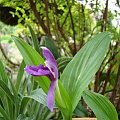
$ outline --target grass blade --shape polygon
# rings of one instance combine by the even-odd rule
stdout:
[[[38,53],[40,51],[39,46],[38,40],[32,28],[28,23],[27,25],[28,27],[31,35],[33,46]]]
[[[16,82],[15,86],[17,93],[18,93],[22,79],[24,72],[25,64],[23,60],[19,69]]]
[[[0,106],[0,113],[4,116],[2,117],[6,120],[10,120],[9,117],[3,108]]]
[[[8,84],[8,77],[5,71],[5,69],[1,61],[0,62],[0,75],[1,79],[6,83],[4,84]]]
[[[10,100],[11,98],[11,100],[14,104],[14,97],[10,91],[10,90],[6,84],[1,80],[0,81],[0,87],[9,98]]]

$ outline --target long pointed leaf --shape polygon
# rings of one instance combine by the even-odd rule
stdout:
[[[15,42],[15,43],[20,51],[23,57],[26,64],[29,65],[33,65],[34,64],[35,65],[44,64],[44,60],[43,59],[36,50],[35,50],[29,45],[21,39],[17,37],[13,36],[12,37]]]
[[[20,113],[24,113],[24,111],[30,99],[33,99],[38,102],[46,106],[47,106],[46,99],[46,95],[43,91],[42,89],[37,89],[33,91],[32,91],[30,95],[26,96],[23,97],[20,110]]]
[[[10,90],[6,84],[1,80],[0,81],[0,87],[4,92],[12,101],[14,104],[14,97],[10,91]]]
[[[8,84],[8,77],[5,71],[5,69],[1,61],[0,62],[0,76],[3,81],[7,84]]]
[[[110,39],[110,34],[108,32],[104,32],[102,33],[97,35],[82,48],[69,63],[63,72],[63,73],[60,79],[63,85],[69,94],[72,104],[73,111],[78,103],[82,93],[86,88],[89,84],[95,74],[99,68],[104,58],[106,52],[108,48],[111,38]]]
[[[114,106],[112,104],[107,98],[97,93],[94,93],[90,91],[84,91],[82,96],[83,96],[84,99],[88,106],[92,109],[95,114],[97,118],[97,120],[118,120],[118,116]]]
[[[60,57],[58,50],[55,43],[54,44],[54,40],[52,38],[45,36],[44,35],[41,39],[41,45],[42,45],[48,48],[53,54],[56,59],[59,57]]]
[[[5,120],[10,120],[9,117],[3,108],[0,106],[0,112],[3,116]]]
[[[16,83],[15,85],[17,92],[18,93],[22,79],[24,71],[25,65],[24,61],[22,61],[21,65],[18,72]]]
[[[17,46],[23,57],[26,64],[29,65],[35,65],[44,64],[44,60],[43,59],[36,50],[35,51],[32,47],[22,40],[20,38],[16,37],[12,36],[14,37],[12,37],[15,42],[15,43]],[[39,77],[34,77],[35,80],[39,82],[40,85],[45,92],[47,92],[47,91],[49,87],[50,82],[47,77],[41,77],[43,76]]]
[[[38,40],[32,28],[29,24],[26,25],[28,26],[32,39],[33,46],[38,53],[39,51],[39,47]]]

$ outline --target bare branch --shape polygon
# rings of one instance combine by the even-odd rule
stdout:
[[[43,0],[43,1],[45,5],[46,18],[47,25],[48,33],[50,35],[51,35],[50,30],[50,21],[48,13],[49,4],[48,0]]]
[[[36,18],[37,18],[38,22],[42,28],[45,33],[49,36],[50,34],[48,29],[44,22],[45,21],[41,18],[39,13],[36,8],[36,4],[32,1],[34,0],[29,0],[30,6],[33,11]]]

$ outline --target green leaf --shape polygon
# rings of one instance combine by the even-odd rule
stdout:
[[[35,120],[33,119],[32,118],[27,116],[28,115],[20,114],[17,118],[16,120]]]
[[[11,80],[9,79],[8,79],[6,72],[5,71],[4,67],[0,61],[0,68],[1,72],[0,72],[2,80],[0,80],[0,86],[1,90],[0,91],[0,95],[4,105],[5,110],[5,112],[6,110],[9,115],[10,116],[14,115],[12,113],[13,110],[11,106],[13,106],[13,104],[16,105],[15,103],[17,102],[17,96],[18,98],[16,88],[14,86]],[[10,84],[11,89],[10,88],[9,90],[8,84],[8,80],[9,80]],[[16,113],[16,109],[14,114],[15,116]],[[10,91],[11,90],[12,90],[12,92]]]
[[[11,87],[12,92],[15,98],[16,100],[18,96],[17,97],[18,94],[16,89],[11,79],[9,79]]]
[[[5,120],[10,120],[9,117],[5,111],[1,106],[0,104],[0,112],[3,116]]]
[[[10,90],[6,84],[5,85],[4,81],[0,80],[0,87],[3,91],[9,98],[9,100],[10,98],[13,103],[14,103],[14,97],[10,91]]]
[[[50,120],[51,118],[52,116],[53,118],[54,113],[50,112],[50,110],[47,110],[49,109],[45,106],[41,104],[39,104],[39,107],[37,113],[35,117],[35,120]]]
[[[23,60],[22,62],[19,69],[16,82],[15,86],[17,91],[17,93],[18,93],[22,79],[24,72],[25,64]]]
[[[74,111],[74,115],[80,117],[88,117],[89,116],[87,111],[82,105],[80,101]]]
[[[46,106],[47,106],[46,99],[47,96],[42,89],[35,89],[37,90],[33,90],[30,95],[26,96],[24,96],[24,100],[26,98],[33,99],[38,102]]]
[[[37,65],[44,64],[44,60],[43,59],[36,50],[32,48],[32,47],[22,40],[20,38],[16,37],[12,36],[14,37],[12,37],[15,42],[15,43],[17,46],[23,57],[26,64],[29,65]],[[49,87],[50,82],[48,78],[43,76],[39,77],[34,77],[34,78],[39,84],[45,92],[47,92]]]
[[[2,118],[0,115],[0,120],[5,120],[3,116]]]
[[[28,27],[31,35],[33,46],[38,53],[40,51],[39,46],[38,40],[32,28],[28,23],[27,25]]]
[[[107,98],[97,93],[96,93],[89,91],[85,90],[87,91],[84,91],[82,96],[83,96],[84,99],[88,106],[92,109],[95,114],[97,118],[97,120],[118,120],[118,116],[114,106],[113,105]]]
[[[61,72],[61,74],[67,65],[72,59],[73,58],[68,57],[70,58],[66,57],[62,57],[57,59],[58,67],[59,72]]]
[[[62,113],[63,117],[64,120],[71,120],[72,116],[72,107],[70,98],[67,92],[63,86],[62,87],[61,81],[58,80],[58,83],[56,87],[55,93],[55,97],[56,103],[59,109]]]
[[[27,117],[23,114],[20,114],[17,118],[16,120],[26,120]]]
[[[60,56],[57,48],[52,38],[45,36],[44,35],[41,39],[41,45],[43,45],[49,49],[53,54],[56,59],[60,57],[58,56]]]
[[[16,42],[15,43],[17,46],[23,57],[26,64],[29,65],[35,65],[44,64],[44,60],[43,59],[39,54],[38,52],[25,42],[21,39],[17,37],[13,36],[12,35],[12,39]]]
[[[32,99],[46,106],[47,106],[46,99],[46,95],[43,91],[42,89],[35,89],[37,90],[33,90],[30,95],[26,96],[23,97],[21,104],[20,113],[24,113],[25,110],[28,103],[30,99]]]
[[[1,88],[0,91],[0,105],[4,110],[6,113],[8,117],[9,115],[9,118],[14,118],[10,116],[14,115],[13,114],[13,101],[9,99],[9,98]]]
[[[82,94],[82,93],[86,88],[89,84],[92,79],[99,68],[103,60],[109,45],[111,38],[109,33],[108,32],[104,32],[97,35],[82,48],[68,64],[62,74],[60,79],[62,83],[69,95],[71,100],[72,106],[72,110],[73,112],[78,103]]]
[[[0,77],[7,85],[8,83],[8,77],[6,73],[5,69],[1,61],[0,62]]]

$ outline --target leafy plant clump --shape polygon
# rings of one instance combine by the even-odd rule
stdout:
[[[109,44],[111,40],[110,33],[106,32],[104,32],[97,35],[90,41],[79,51],[78,52],[68,64],[63,71],[63,73],[61,74],[56,86],[55,93],[55,103],[58,108],[61,112],[64,120],[71,120],[72,118],[73,111],[74,111],[78,103],[80,98],[83,97],[83,98],[88,105],[93,111],[98,119],[101,120],[105,119],[106,120],[118,120],[117,115],[117,113],[114,107],[106,98],[101,95],[97,93],[97,94],[86,89],[90,83],[105,57]],[[35,65],[37,66],[41,64],[45,64],[43,59],[38,52],[29,45],[22,40],[16,37],[13,37],[14,40],[25,61],[26,65]],[[38,77],[34,76],[33,79],[38,82],[38,83],[45,93],[47,94],[50,84],[50,82],[49,77],[40,76]],[[48,58],[49,59],[50,55]]]

